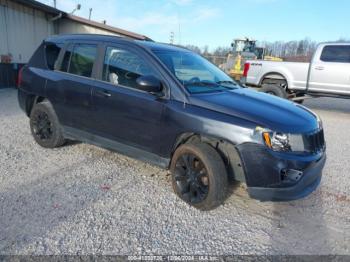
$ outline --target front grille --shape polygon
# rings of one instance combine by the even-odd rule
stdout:
[[[306,137],[307,147],[310,152],[317,153],[325,150],[325,146],[324,133],[323,129],[321,129],[316,132],[308,135],[306,135]]]

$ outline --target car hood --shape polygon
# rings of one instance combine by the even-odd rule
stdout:
[[[189,98],[192,105],[198,106],[233,116],[253,122],[260,126],[270,129],[274,131],[289,133],[304,133],[316,130],[318,126],[317,116],[306,108],[290,101],[267,94],[259,92],[246,88],[241,88],[223,92],[199,94],[193,95]]]

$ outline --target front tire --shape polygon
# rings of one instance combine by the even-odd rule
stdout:
[[[180,198],[190,205],[201,210],[210,210],[222,204],[227,195],[228,177],[223,161],[217,151],[208,144],[200,143],[194,144],[185,144],[179,147],[174,153],[171,164],[170,169],[172,176],[172,185],[175,192]]]
[[[55,112],[50,102],[49,101],[45,101],[34,105],[30,115],[30,126],[31,132],[36,142],[41,146],[45,148],[53,148],[61,146],[66,142],[63,136],[62,130]]]

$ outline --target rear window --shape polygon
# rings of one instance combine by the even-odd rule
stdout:
[[[73,74],[86,77],[91,77],[93,67],[94,63],[97,53],[97,46],[92,44],[77,44],[72,48],[68,48],[65,53],[63,59],[60,70]]]
[[[346,63],[350,63],[350,46],[344,45],[330,45],[324,47],[320,59],[325,62],[331,62]]]
[[[61,43],[49,43],[45,45],[45,55],[47,67],[51,70],[54,70],[56,67],[57,60],[60,52],[63,47],[63,44]]]

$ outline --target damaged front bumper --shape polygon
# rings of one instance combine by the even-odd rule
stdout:
[[[299,199],[308,195],[315,190],[321,181],[322,171],[326,161],[326,152],[320,152],[314,155],[302,156],[273,152],[263,146],[251,143],[248,143],[237,146],[242,162],[249,194],[251,197],[263,201],[286,201]]]

